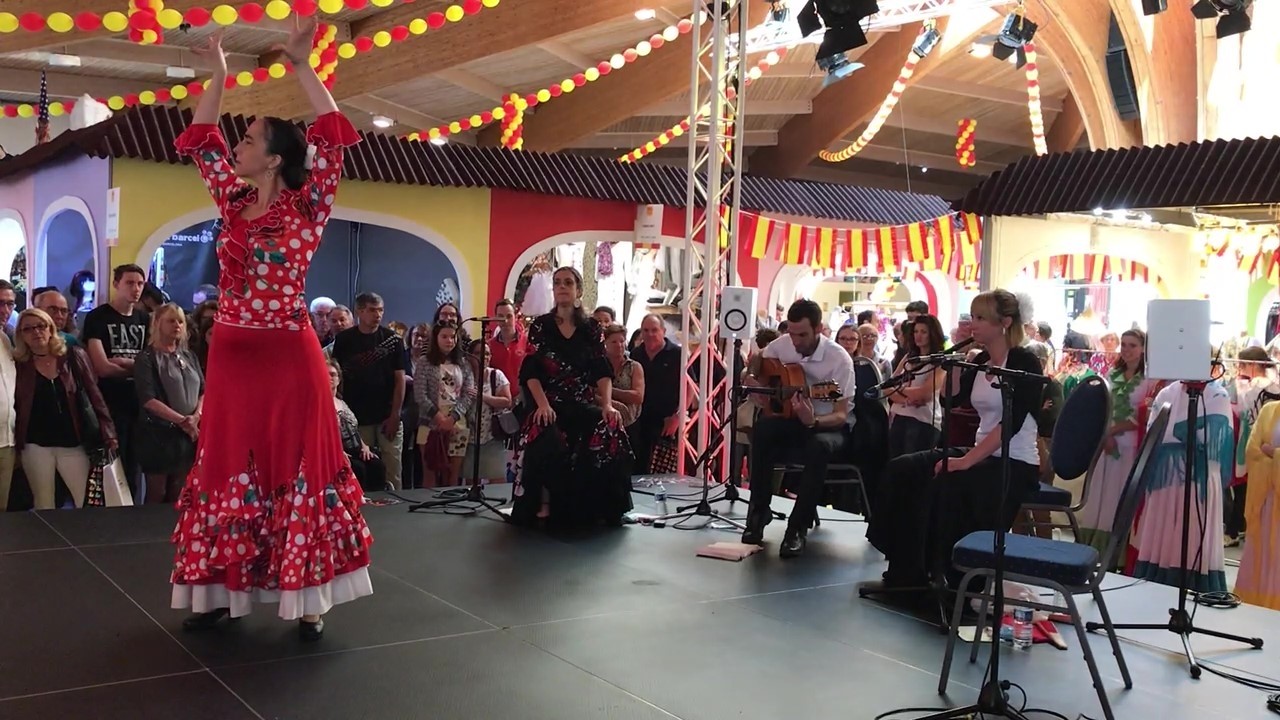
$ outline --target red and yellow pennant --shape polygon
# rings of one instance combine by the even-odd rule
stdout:
[[[756,260],[768,258],[787,264],[802,265],[840,275],[861,272],[896,275],[906,272],[940,271],[959,278],[962,269],[978,267],[979,229],[956,232],[965,219],[952,215],[904,225],[854,229],[805,225],[742,212],[737,234],[743,251]],[[975,216],[969,223],[980,224]]]

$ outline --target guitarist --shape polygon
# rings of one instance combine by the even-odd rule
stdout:
[[[792,304],[787,312],[787,331],[753,358],[743,377],[744,386],[761,386],[762,357],[802,366],[807,385],[831,382],[837,383],[843,397],[837,401],[811,400],[805,394],[796,394],[785,400],[792,408],[792,417],[761,415],[752,429],[750,456],[751,499],[742,543],[763,545],[763,530],[772,518],[770,506],[774,465],[788,462],[803,462],[805,466],[794,506],[779,553],[782,558],[796,557],[803,552],[825,482],[828,464],[846,455],[850,446],[847,424],[851,396],[855,391],[856,384],[851,356],[833,340],[822,334],[822,310],[815,301],[803,299]],[[771,399],[766,396],[753,395],[759,405],[767,406]]]

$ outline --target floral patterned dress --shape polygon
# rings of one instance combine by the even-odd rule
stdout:
[[[599,522],[616,523],[631,507],[631,446],[623,429],[608,426],[596,401],[596,382],[613,374],[604,352],[602,328],[594,319],[585,318],[568,338],[558,329],[554,313],[537,317],[528,330],[529,353],[522,365],[520,381],[526,391],[530,380],[538,380],[557,416],[553,425],[541,426],[534,421],[532,407],[524,419],[517,464],[522,468],[515,482],[513,520],[531,523],[541,507],[543,488],[549,492],[551,522],[562,525],[588,524]]]
[[[172,607],[204,612],[228,607],[232,616],[247,615],[254,601],[279,603],[278,614],[287,620],[325,612],[333,605],[371,594],[368,547],[373,540],[359,510],[363,494],[344,453],[325,361],[302,299],[305,277],[334,202],[345,147],[360,140],[353,127],[338,112],[319,116],[306,135],[316,150],[313,167],[303,188],[283,191],[262,216],[245,220],[241,214],[256,201],[258,191],[234,175],[224,138],[216,125],[191,124],[175,143],[179,151],[193,158],[223,219],[223,231],[217,241],[219,303],[208,358],[206,397],[196,460],[178,503],[180,518],[171,538],[176,548],[172,575]]]

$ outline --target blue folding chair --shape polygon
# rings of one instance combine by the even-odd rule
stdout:
[[[1106,719],[1114,720],[1111,705],[1104,689],[1088,638],[1085,625],[1073,594],[1091,594],[1099,611],[1126,689],[1131,689],[1133,685],[1101,588],[1102,582],[1124,545],[1141,500],[1151,480],[1147,465],[1152,453],[1165,432],[1170,416],[1169,404],[1164,404],[1158,410],[1124,486],[1107,548],[1101,556],[1094,547],[1086,545],[1011,534],[1007,534],[1003,573],[1006,579],[1028,585],[1056,590],[1065,599],[1065,606],[1017,600],[1017,604],[1055,613],[1065,613],[1071,618]],[[970,652],[970,663],[976,662],[980,642],[994,592],[995,532],[981,531],[969,534],[954,546],[952,561],[956,567],[966,571],[958,592],[939,684],[939,695],[946,691],[964,602],[973,597],[981,599],[976,637]],[[980,575],[986,579],[982,593],[965,592],[972,580]]]
[[[1102,450],[1102,443],[1111,420],[1112,404],[1110,392],[1106,384],[1100,377],[1090,376],[1080,383],[1068,398],[1058,419],[1050,450],[1050,459],[1055,475],[1066,480],[1073,480],[1084,477],[1078,500],[1074,501],[1071,491],[1042,482],[1035,493],[1022,506],[1021,510],[1028,516],[1027,527],[1063,527],[1059,522],[1034,522],[1034,511],[1064,512],[1077,542],[1081,536],[1077,514],[1084,506]]]

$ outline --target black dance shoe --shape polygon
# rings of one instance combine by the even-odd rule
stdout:
[[[794,530],[789,528],[784,535],[782,543],[779,549],[779,556],[782,558],[792,558],[800,556],[803,552],[805,548],[807,540],[807,533],[802,530]]]
[[[221,608],[210,612],[193,614],[185,619],[182,624],[184,632],[203,632],[215,629],[220,621],[225,618],[230,622],[237,622],[239,618],[229,618],[229,608]]]
[[[321,619],[314,622],[310,622],[300,619],[298,628],[300,640],[307,642],[314,642],[318,641],[322,638],[324,629],[324,621]]]
[[[745,523],[746,527],[741,538],[742,544],[759,545],[764,545],[764,530],[772,518],[771,513],[767,510],[762,512],[749,508]]]

